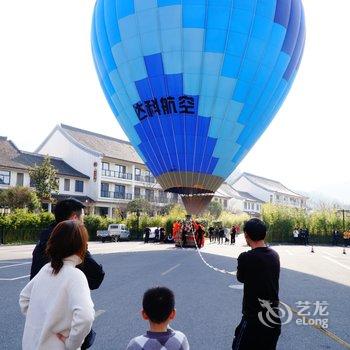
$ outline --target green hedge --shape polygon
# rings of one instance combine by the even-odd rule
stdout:
[[[54,217],[51,213],[43,212],[39,214],[30,213],[23,209],[19,209],[14,211],[10,214],[5,216],[0,216],[0,236],[3,243],[33,243],[37,241],[39,237],[40,232],[54,222]]]
[[[268,227],[268,241],[273,242],[292,242],[293,240],[292,233],[295,228],[308,228],[310,233],[310,242],[315,243],[330,244],[332,239],[332,232],[335,228],[343,232],[343,226],[342,217],[335,210],[326,210],[316,211],[309,214],[305,211],[306,210],[266,204],[262,208],[262,218]],[[350,229],[350,221],[348,218],[345,223],[346,229]]]
[[[268,240],[271,242],[292,242],[292,232],[295,227],[307,227],[310,232],[310,242],[315,243],[331,243],[331,236],[332,230],[336,228],[341,231],[343,230],[342,216],[331,210],[324,210],[307,214],[304,210],[284,207],[267,204],[263,206],[262,217],[268,227]],[[50,213],[42,213],[38,214],[30,213],[23,209],[19,209],[6,216],[0,216],[0,238],[4,238],[4,243],[32,243],[36,242],[39,236],[40,232],[54,222],[54,216]],[[85,216],[84,221],[90,236],[90,240],[97,240],[96,231],[107,229],[109,224],[124,222],[130,230],[132,235],[132,239],[141,239],[144,227],[165,227],[167,234],[172,232],[172,227],[175,220],[183,220],[186,214],[183,208],[176,206],[165,216],[156,216],[152,217],[142,213],[139,218],[139,224],[136,214],[129,214],[127,218],[123,220],[120,217],[112,219],[94,215],[89,215]],[[218,219],[213,218],[209,213],[195,219],[203,224],[207,230],[214,221],[220,221],[226,227],[231,227],[233,224],[242,226],[249,217],[245,214],[237,215],[227,212],[223,212]],[[350,230],[350,217],[346,221],[346,229]]]

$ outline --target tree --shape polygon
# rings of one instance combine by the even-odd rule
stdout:
[[[30,177],[33,182],[38,198],[43,202],[52,200],[51,196],[52,192],[58,192],[58,184],[56,179],[57,173],[54,167],[51,163],[49,156],[46,156],[42,164],[40,165],[36,165],[29,170]]]
[[[149,213],[151,210],[151,206],[149,202],[147,200],[139,198],[131,201],[127,204],[127,212],[136,213],[136,212],[140,212]]]
[[[221,214],[223,209],[221,204],[220,203],[216,201],[212,201],[208,206],[208,209],[207,209],[212,216],[216,219],[218,219],[219,218]]]
[[[38,198],[35,192],[28,188],[24,187],[17,186],[12,188],[7,189],[1,192],[0,199],[0,205],[8,207],[13,210],[16,209],[22,209],[26,208],[30,211],[35,211],[40,209],[40,203]]]

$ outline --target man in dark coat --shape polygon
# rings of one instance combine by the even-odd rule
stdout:
[[[30,279],[34,278],[41,268],[50,261],[45,252],[47,243],[54,228],[60,222],[67,220],[83,220],[83,210],[85,207],[83,203],[73,198],[69,198],[58,202],[54,210],[55,218],[55,223],[51,225],[46,229],[41,232],[39,240],[32,254],[32,262],[30,275]],[[83,263],[77,266],[86,276],[90,289],[93,290],[99,288],[104,278],[105,274],[101,265],[94,260],[89,251],[87,252]],[[86,338],[81,348],[83,350],[92,346],[95,337],[95,333],[92,329]]]
[[[242,319],[235,331],[235,335],[232,346],[232,350],[275,350],[281,331],[281,324],[279,308],[279,287],[280,261],[277,252],[266,246],[264,239],[266,236],[266,225],[259,219],[253,218],[246,222],[243,229],[246,241],[252,250],[240,254],[237,261],[237,277],[238,281],[244,284],[243,295],[242,314]]]
[[[231,242],[229,243],[234,244],[235,244],[236,229],[237,228],[233,225],[231,229],[230,234]]]
[[[150,232],[151,232],[150,228],[146,227],[144,230],[144,243],[148,243],[149,241]]]

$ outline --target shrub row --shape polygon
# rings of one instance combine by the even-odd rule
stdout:
[[[316,243],[330,243],[333,229],[343,230],[342,216],[335,211],[329,210],[324,210],[315,212],[308,214],[303,210],[267,204],[263,206],[262,218],[266,223],[268,227],[268,240],[272,242],[287,242],[292,241],[292,232],[295,227],[307,227],[310,232],[310,241]],[[107,229],[109,224],[116,223],[125,223],[130,230],[133,239],[140,239],[143,231],[145,227],[164,227],[167,233],[171,233],[174,221],[179,220],[183,220],[186,214],[183,208],[176,206],[169,211],[168,215],[150,217],[152,216],[141,214],[139,218],[134,214],[129,214],[127,218],[123,220],[119,217],[112,219],[94,215],[85,216],[84,221],[90,236],[90,240],[97,240],[96,234],[97,230],[103,230]],[[50,213],[43,212],[38,214],[30,213],[23,209],[19,209],[6,216],[0,216],[0,239],[6,243],[22,243],[35,242],[38,238],[40,231],[47,227],[54,222],[54,216]],[[223,211],[217,219],[207,213],[203,216],[196,219],[204,225],[206,229],[217,221],[225,227],[230,227],[233,225],[237,225],[241,226],[249,217],[245,214],[237,215]],[[345,224],[347,230],[350,230],[350,219],[347,218]]]
[[[309,214],[302,209],[290,208],[268,204],[264,204],[262,211],[262,218],[268,226],[268,240],[272,242],[288,242],[292,241],[292,233],[295,228],[308,228],[310,233],[310,241],[314,243],[330,243],[333,229],[338,229],[341,233],[343,230],[343,223],[341,214],[334,210],[326,210],[316,211]],[[350,227],[350,221],[348,218],[345,222],[345,228],[347,231]]]

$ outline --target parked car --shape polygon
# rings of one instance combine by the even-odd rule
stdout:
[[[98,230],[97,233],[97,237],[101,238],[102,244],[106,241],[112,241],[117,242],[121,240],[129,240],[130,238],[130,232],[127,228],[125,224],[110,224],[107,230]]]

